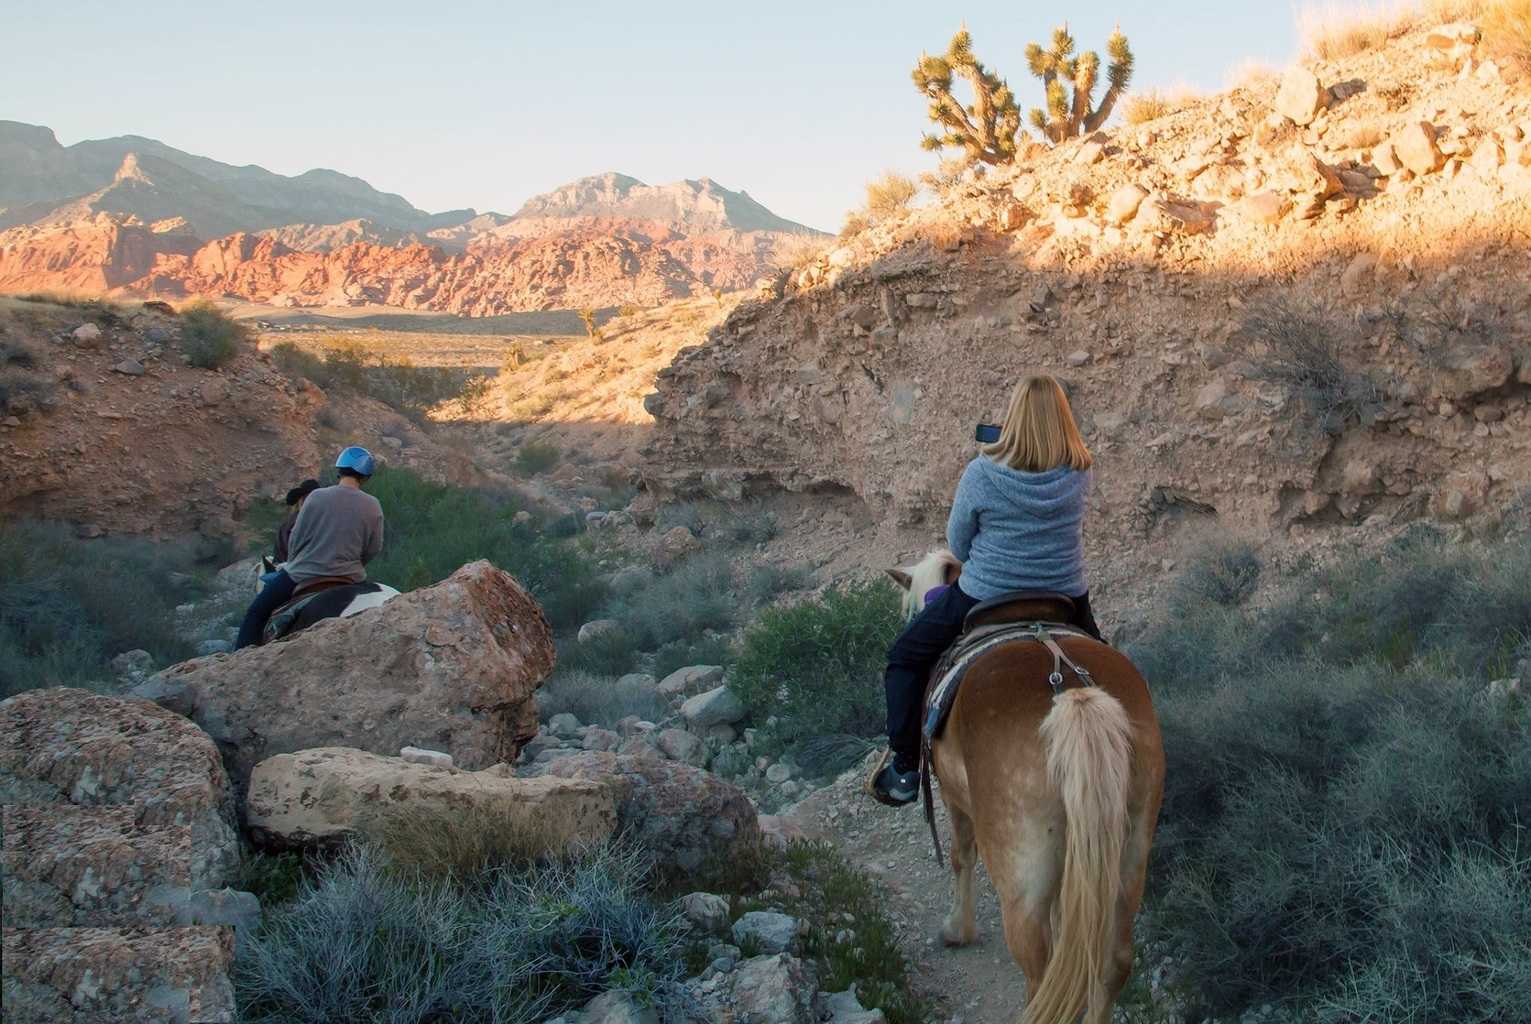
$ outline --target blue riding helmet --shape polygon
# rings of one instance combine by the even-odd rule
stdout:
[[[367,449],[357,446],[352,446],[344,449],[337,458],[335,465],[336,469],[348,469],[363,477],[370,477],[375,471],[375,459]]]

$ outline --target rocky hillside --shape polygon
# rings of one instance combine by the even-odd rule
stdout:
[[[1404,522],[1420,516],[1491,523],[1531,482],[1531,126],[1531,92],[1480,55],[1472,25],[1419,28],[1384,48],[1340,62],[1320,62],[1204,99],[1170,116],[1048,149],[1035,145],[1012,167],[954,184],[925,209],[854,235],[776,282],[663,372],[647,405],[657,421],[645,471],[652,488],[667,493],[792,491],[856,496],[869,519],[939,527],[978,421],[998,419],[1017,376],[1041,369],[1066,379],[1099,465],[1090,546],[1096,564],[1133,562],[1135,573],[1174,556],[1179,540],[1220,528],[1266,537]]]
[[[464,457],[436,443],[402,416],[373,401],[355,396],[329,396],[306,381],[295,381],[276,371],[269,356],[248,345],[217,370],[187,364],[181,319],[166,307],[78,307],[0,298],[0,513],[71,522],[86,536],[115,532],[228,536],[238,533],[247,508],[260,497],[279,497],[298,480],[313,475],[342,444],[360,443],[434,478],[465,484],[481,483],[483,475]]]
[[[657,303],[673,298],[748,287],[770,268],[782,243],[812,230],[776,216],[744,193],[727,190],[706,178],[655,187],[616,173],[585,178],[528,201],[514,217],[464,210],[432,215],[354,179],[325,170],[288,178],[253,167],[235,168],[135,136],[61,146],[47,128],[0,121],[0,292],[60,289],[83,293],[166,297],[209,296],[288,306],[347,306],[371,303],[476,316],[526,310]]]

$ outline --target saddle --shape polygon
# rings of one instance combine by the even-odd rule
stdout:
[[[262,644],[282,639],[321,619],[338,616],[354,594],[377,589],[377,585],[338,577],[322,577],[304,581],[296,587],[292,597],[272,613],[262,634]],[[321,609],[319,599],[342,588],[356,588],[353,594],[347,594],[345,602],[331,602],[335,607]]]
[[[944,861],[935,821],[931,788],[931,747],[942,731],[967,672],[983,656],[998,647],[1025,642],[1042,643],[1054,656],[1054,667],[1047,680],[1056,697],[1066,688],[1062,669],[1069,668],[1082,686],[1095,686],[1089,672],[1071,660],[1058,645],[1056,637],[1078,637],[1097,642],[1088,633],[1067,624],[1075,609],[1073,600],[1062,594],[1019,591],[979,603],[967,614],[960,638],[947,650],[931,675],[931,684],[927,689],[922,734],[920,774],[922,795],[938,862]]]

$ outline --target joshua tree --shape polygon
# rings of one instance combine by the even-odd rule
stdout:
[[[582,307],[577,310],[577,313],[584,325],[588,336],[592,338],[599,338],[599,331],[595,324],[595,320],[597,311],[593,308],[589,307]]]
[[[1045,50],[1037,43],[1030,44],[1025,51],[1030,71],[1044,82],[1047,109],[1033,108],[1030,112],[1031,125],[1045,138],[1055,143],[1097,130],[1105,123],[1130,80],[1134,58],[1125,36],[1118,27],[1108,40],[1107,51],[1110,61],[1107,71],[1109,86],[1097,108],[1091,109],[1092,97],[1098,78],[1100,55],[1093,50],[1074,56],[1075,42],[1065,24],[1054,31],[1051,48]],[[1066,83],[1072,83],[1075,91],[1070,102]]]
[[[1014,96],[1005,81],[986,68],[973,54],[970,34],[964,27],[954,35],[945,56],[922,55],[912,75],[915,85],[930,100],[929,117],[942,131],[925,135],[922,143],[925,149],[935,151],[948,147],[963,150],[965,166],[978,162],[995,166],[1012,162],[1016,154],[1016,136],[1020,126],[1020,113]],[[972,103],[965,107],[953,93],[953,76],[960,76],[968,82],[973,95]]]

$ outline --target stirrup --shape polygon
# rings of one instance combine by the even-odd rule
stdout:
[[[898,808],[909,806],[913,801],[899,801],[892,798],[891,794],[885,794],[877,788],[876,781],[884,769],[892,765],[894,758],[894,752],[890,748],[885,750],[866,778],[864,785],[865,792],[882,805]]]

